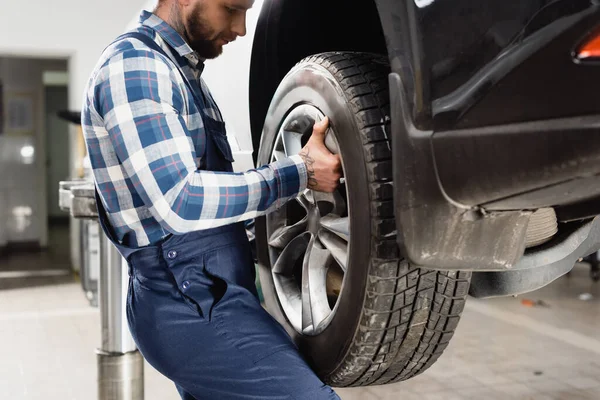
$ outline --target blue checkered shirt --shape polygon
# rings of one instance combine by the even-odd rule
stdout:
[[[148,35],[168,54],[169,58],[151,51],[137,39],[126,39],[110,46],[105,50],[90,79],[86,90],[82,112],[82,126],[95,181],[110,222],[120,242],[135,248],[155,243],[171,234],[181,234],[247,220],[263,215],[277,208],[306,188],[307,176],[305,164],[299,156],[292,156],[262,167],[241,173],[213,172],[199,169],[206,149],[206,135],[201,115],[188,88],[176,68],[180,68],[191,82],[197,82],[203,93],[210,93],[201,77],[203,63],[179,34],[160,18],[148,12],[143,12],[136,31]],[[211,96],[207,96],[205,113],[216,120],[223,121]]]

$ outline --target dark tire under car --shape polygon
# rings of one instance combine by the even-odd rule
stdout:
[[[470,272],[445,271],[441,272],[415,268],[399,257],[396,239],[392,183],[392,156],[390,148],[390,117],[388,83],[389,66],[386,57],[364,53],[332,52],[310,56],[298,63],[284,78],[274,96],[265,122],[258,159],[261,165],[298,151],[308,138],[314,121],[326,115],[331,119],[328,146],[342,157],[345,181],[334,195],[305,192],[273,213],[256,221],[256,240],[261,285],[267,309],[288,331],[319,376],[327,383],[337,387],[383,384],[406,380],[424,371],[436,361],[447,346],[458,324],[469,288]]]

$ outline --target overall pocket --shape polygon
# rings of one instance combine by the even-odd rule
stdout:
[[[223,290],[221,282],[217,281],[205,272],[202,255],[178,260],[169,264],[168,268],[177,285],[178,289],[184,300],[192,310],[198,313],[203,319],[210,320],[210,316],[211,310],[220,294]]]
[[[229,284],[241,284],[247,286],[249,279],[253,279],[253,266],[252,262],[249,245],[243,226],[238,224],[209,231],[200,231],[181,236],[180,240],[169,240],[162,248],[163,258],[167,266],[169,273],[175,281],[179,291],[206,320],[212,320],[213,310],[227,293]]]

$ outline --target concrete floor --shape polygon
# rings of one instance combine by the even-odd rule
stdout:
[[[447,400],[470,399],[600,400],[600,284],[595,284],[589,279],[587,265],[578,265],[571,275],[560,279],[542,290],[519,297],[483,301],[470,298],[456,334],[448,349],[436,365],[424,374],[407,382],[380,387],[337,390],[343,400],[402,399]],[[68,270],[68,252],[55,247],[49,254],[4,257],[0,262],[0,399],[15,400],[96,400],[96,361],[94,350],[100,340],[98,310],[90,307],[78,283],[68,274],[34,278],[19,278],[9,271],[35,270],[52,268]],[[146,364],[145,389],[147,400],[179,400],[173,384]],[[522,299],[542,300],[545,304],[531,307],[522,305]],[[590,293],[594,298],[586,301],[579,299],[581,293]],[[57,241],[65,231],[56,231],[52,237]]]

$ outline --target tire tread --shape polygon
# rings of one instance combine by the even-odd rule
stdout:
[[[372,251],[363,309],[358,327],[349,350],[338,368],[328,376],[322,378],[332,386],[364,386],[396,382],[408,379],[426,370],[439,358],[451,339],[464,306],[470,280],[470,272],[454,271],[436,272],[413,267],[400,258],[396,238],[393,197],[390,106],[388,87],[389,64],[385,56],[371,54],[344,52],[331,52],[312,56],[300,62],[317,64],[327,69],[335,78],[344,90],[347,100],[361,133],[370,184],[369,190],[372,227]]]

